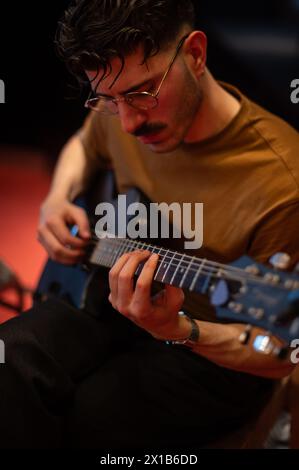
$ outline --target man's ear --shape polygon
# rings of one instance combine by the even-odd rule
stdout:
[[[207,38],[204,32],[200,31],[193,31],[186,40],[184,44],[184,50],[189,65],[198,78],[202,75],[204,71],[206,66],[207,54]]]

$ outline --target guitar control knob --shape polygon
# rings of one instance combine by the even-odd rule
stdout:
[[[242,312],[244,307],[243,306],[242,304],[234,302],[231,302],[228,304],[228,308],[232,310],[232,311],[236,313],[240,313]]]
[[[260,268],[259,270],[258,266],[254,265],[250,265],[245,268],[245,272],[247,272],[247,273],[252,275],[256,275],[260,274]]]
[[[259,308],[250,307],[248,310],[249,315],[259,320],[262,319],[263,319],[265,313],[264,310],[265,309]]]
[[[278,274],[274,274],[269,272],[270,273],[266,273],[264,277],[265,281],[270,282],[274,284],[279,284],[280,282],[280,276]]]
[[[272,256],[269,261],[272,266],[276,269],[283,270],[287,269],[290,263],[291,259],[291,257],[286,253],[279,252]]]

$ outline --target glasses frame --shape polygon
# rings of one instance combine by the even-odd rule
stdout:
[[[106,102],[118,103],[125,102],[132,107],[139,110],[143,110],[154,109],[158,104],[158,96],[161,90],[162,86],[166,79],[179,53],[182,46],[187,38],[191,34],[189,33],[182,37],[177,47],[174,55],[171,61],[163,75],[162,79],[155,93],[147,92],[131,92],[124,94],[124,96],[120,98],[111,98],[100,96],[91,98],[93,91],[90,92],[89,96],[84,105],[84,107],[88,108],[101,114],[105,114],[112,115],[118,114],[117,107],[115,113],[111,111],[100,111],[95,108],[91,106],[94,101],[102,100]],[[137,96],[149,96],[155,100],[154,106],[146,107],[142,108],[133,105],[130,101],[133,97]]]

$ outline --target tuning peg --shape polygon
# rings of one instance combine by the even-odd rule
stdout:
[[[283,270],[287,269],[290,263],[291,259],[291,258],[287,253],[279,252],[278,252],[270,258],[269,263],[276,269]]]

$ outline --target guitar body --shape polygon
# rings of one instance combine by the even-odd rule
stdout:
[[[61,299],[78,308],[85,308],[88,300],[95,290],[93,280],[96,276],[99,286],[97,295],[98,301],[102,291],[103,298],[107,294],[108,288],[107,270],[102,268],[89,265],[81,265],[67,266],[49,259],[46,263],[38,283],[34,296],[34,301],[39,302],[51,298]],[[84,195],[76,199],[74,203],[85,210],[88,215],[92,230],[95,224],[95,218],[94,209],[99,202],[113,201],[116,195],[116,188],[113,171],[106,170],[96,175],[91,185],[91,190]]]

